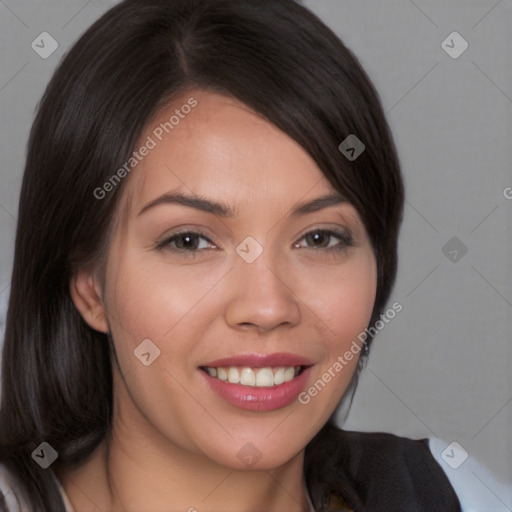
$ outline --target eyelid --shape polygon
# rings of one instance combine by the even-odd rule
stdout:
[[[335,227],[317,226],[309,227],[299,235],[299,237],[295,243],[294,241],[294,245],[301,240],[307,235],[313,232],[320,232],[329,234],[329,235],[338,237],[348,245],[352,246],[355,245],[353,236],[351,230],[347,227],[343,227],[338,225]]]

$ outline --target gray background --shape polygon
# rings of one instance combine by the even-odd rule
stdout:
[[[455,441],[501,480],[512,481],[512,288],[512,202],[503,192],[512,185],[512,1],[309,0],[304,2],[330,26],[357,55],[377,87],[395,137],[406,181],[407,202],[401,235],[399,278],[390,302],[399,301],[404,310],[381,331],[374,344],[368,367],[363,371],[345,429],[384,431],[415,438],[436,436],[448,443]],[[116,1],[30,1],[0,0],[1,60],[0,93],[1,124],[0,207],[0,327],[4,317],[12,264],[18,200],[27,139],[35,108],[53,69],[75,39]],[[44,30],[52,34],[60,47],[45,60],[32,51],[31,42]],[[459,32],[470,47],[455,60],[440,45],[453,30]],[[512,496],[495,487],[485,476],[475,474],[475,484],[488,486],[505,510],[512,510]],[[443,247],[453,237],[458,237],[457,262]],[[460,259],[463,245],[468,252]]]

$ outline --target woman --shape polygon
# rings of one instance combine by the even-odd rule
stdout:
[[[372,342],[371,328],[391,306],[387,304],[396,274],[397,240],[403,205],[403,186],[396,152],[376,91],[355,57],[320,20],[292,0],[127,0],[111,9],[80,38],[57,69],[44,95],[32,129],[20,202],[14,266],[4,344],[0,441],[4,483],[2,509],[47,511],[289,511],[460,511],[458,496],[423,440],[341,431],[331,419],[339,403],[354,387]]]

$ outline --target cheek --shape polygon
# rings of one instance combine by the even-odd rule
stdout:
[[[106,300],[119,359],[123,361],[125,369],[139,365],[134,356],[134,351],[143,340],[149,339],[161,350],[156,366],[176,367],[176,361],[188,362],[190,353],[194,347],[211,320],[213,304],[218,294],[217,286],[229,269],[223,265],[177,265],[166,262],[165,257],[148,260],[147,252],[133,251],[112,260],[116,262],[110,269]],[[177,372],[187,372],[195,369],[182,364]]]
[[[124,413],[135,421],[139,421],[140,410],[159,431],[184,442],[186,429],[180,422],[189,415],[200,416],[202,412],[183,390],[182,384],[189,382],[191,376],[197,369],[190,364],[190,355],[203,330],[198,319],[202,311],[205,297],[218,280],[205,270],[201,278],[191,279],[192,266],[186,267],[173,266],[160,262],[148,264],[146,255],[139,252],[127,252],[121,257],[111,259],[116,262],[110,268],[110,277],[107,283],[106,301],[117,356],[127,388],[118,390]],[[146,428],[146,421],[140,420],[136,428]],[[173,421],[168,420],[172,410]]]
[[[304,297],[304,301],[323,323],[327,335],[324,340],[326,352],[332,357],[333,353],[344,350],[367,326],[372,314],[376,292],[376,263],[372,252],[369,250],[338,266],[333,266],[329,271],[309,273],[305,270],[300,293]]]
[[[170,265],[162,261],[153,261],[148,264],[147,255],[141,254],[135,254],[119,259],[109,286],[109,305],[127,325],[133,326],[131,330],[145,336],[151,335],[162,339],[170,330],[197,306],[206,293],[217,282],[216,273],[203,265],[199,271],[191,266]]]
[[[319,324],[323,332],[321,338],[323,358],[310,379],[310,385],[299,397],[299,403],[305,406],[308,415],[315,418],[315,428],[320,428],[335,410],[345,392],[356,369],[361,352],[362,338],[358,339],[368,326],[373,309],[376,291],[376,268],[375,259],[371,251],[360,257],[340,266],[328,275],[316,273],[316,286],[311,289],[307,300],[320,320]]]

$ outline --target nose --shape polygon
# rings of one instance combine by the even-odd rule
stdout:
[[[292,277],[284,259],[283,255],[274,254],[270,250],[266,250],[251,264],[238,257],[235,266],[229,277],[229,297],[225,310],[225,320],[231,327],[241,330],[256,330],[260,332],[270,331],[279,327],[283,328],[296,326],[301,320],[300,298],[293,291]]]

